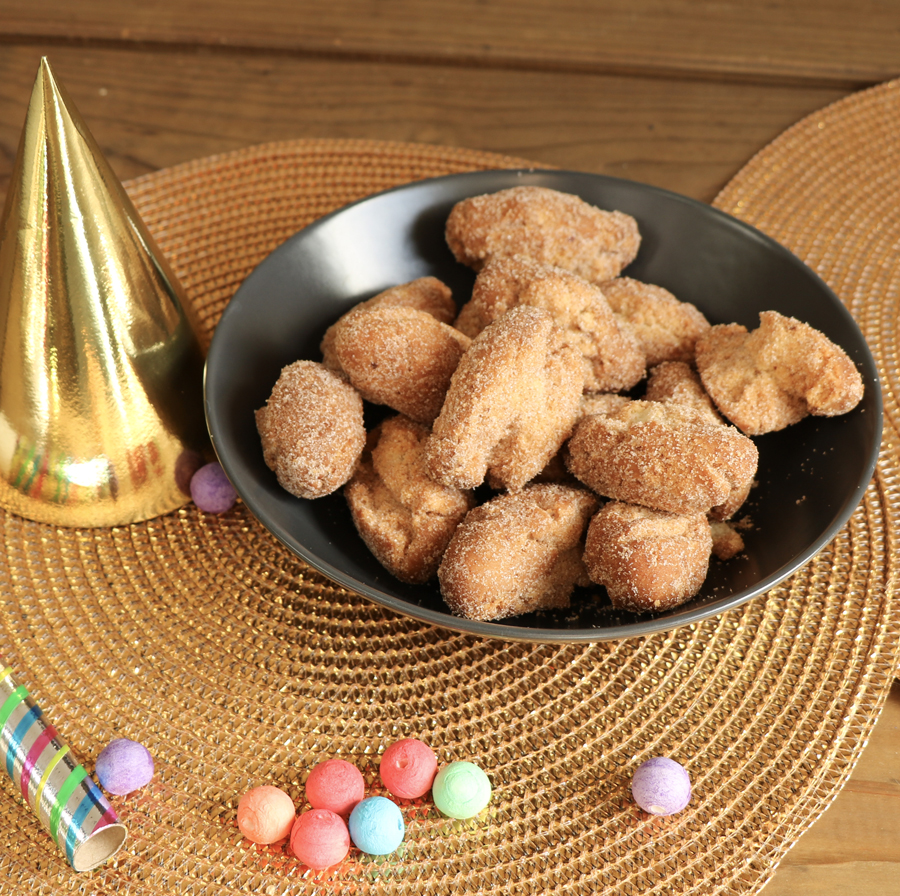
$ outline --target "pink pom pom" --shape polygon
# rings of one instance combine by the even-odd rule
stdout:
[[[344,820],[332,811],[324,809],[314,809],[303,813],[296,819],[291,832],[291,849],[300,861],[315,870],[325,869],[342,861],[349,852],[351,843],[348,827]]]
[[[399,741],[388,747],[383,755],[379,768],[379,774],[384,785],[390,793],[403,799],[414,799],[425,795],[431,787],[437,772],[438,764],[436,755],[426,744],[416,738],[408,738]]]
[[[316,765],[311,771],[306,784],[306,796],[311,806],[316,809],[327,809],[346,819],[353,809],[365,796],[365,783],[361,773],[352,763],[339,759],[331,759]]]

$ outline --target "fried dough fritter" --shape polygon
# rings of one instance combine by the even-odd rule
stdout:
[[[644,399],[651,401],[669,402],[691,407],[705,415],[711,424],[728,425],[716,410],[711,399],[705,390],[698,374],[686,362],[664,362],[653,369],[650,374]],[[734,489],[724,503],[712,508],[709,513],[711,518],[717,520],[728,520],[745,502],[753,485],[752,479],[747,481],[743,489]]]
[[[428,313],[414,308],[376,306],[350,316],[336,329],[333,342],[333,353],[343,372],[365,400],[385,405],[419,422],[431,423],[439,413],[453,373],[471,340],[454,328],[437,320]]]
[[[442,595],[453,613],[470,619],[487,620],[500,619],[538,610],[568,606],[573,588],[578,583],[586,584],[583,556],[585,528],[598,503],[597,498],[583,489],[548,484],[530,486],[517,492],[498,496],[472,510],[456,530],[445,553],[438,572]]]
[[[643,379],[646,369],[644,353],[629,325],[618,319],[597,287],[571,272],[521,256],[499,258],[486,263],[476,279],[471,298],[462,308],[455,324],[457,328],[473,338],[490,323],[518,304],[547,309],[563,332],[565,340],[585,358],[587,369],[584,389],[588,392],[612,392],[629,389]]]
[[[427,476],[422,450],[430,430],[424,425],[399,415],[384,421],[371,432],[356,472],[343,489],[354,523],[362,539],[382,565],[397,578],[407,583],[424,583],[436,574],[444,552],[456,528],[475,503],[471,492],[440,485]]]
[[[864,387],[861,375],[848,355],[822,333],[805,323],[774,311],[760,312],[760,326],[751,332],[739,324],[715,325],[697,341],[696,363],[705,388],[723,415],[748,435],[758,435],[782,429],[810,415],[830,416],[848,413],[862,400]]]
[[[665,611],[686,602],[697,594],[706,578],[712,546],[710,526],[704,514],[677,515],[621,502],[609,502],[592,518],[587,533],[584,560],[591,580],[605,587],[615,608],[639,613]]]
[[[571,194],[536,186],[521,186],[462,200],[453,207],[446,223],[446,241],[457,260],[478,271],[494,258],[521,255],[568,270],[591,282],[597,283],[617,276],[636,257],[640,244],[640,234],[635,218],[618,211],[604,211]]]
[[[729,560],[744,551],[745,545],[743,538],[738,530],[731,524],[725,521],[710,519],[710,525],[712,540],[712,552],[714,556],[723,561]]]
[[[689,364],[679,361],[665,361],[650,370],[645,395],[647,401],[672,402],[689,406],[707,415],[712,423],[724,423],[702,383],[699,376]]]
[[[327,329],[320,345],[325,366],[340,373],[341,369],[333,350],[334,341],[337,330],[356,314],[378,307],[407,307],[426,312],[444,324],[451,324],[457,313],[451,290],[440,280],[431,276],[426,276],[390,288],[365,301],[358,303]]]
[[[627,396],[613,393],[591,393],[582,395],[579,418],[596,414],[606,415],[615,413],[626,405],[632,400]]]
[[[588,416],[580,420],[567,446],[567,464],[571,473],[599,494],[620,501],[677,514],[706,513],[748,487],[757,470],[758,452],[753,442],[733,427],[711,423],[706,415],[692,408],[672,403],[633,401],[613,414]]]
[[[279,484],[290,493],[300,498],[318,498],[335,491],[352,476],[365,444],[366,437],[363,421],[363,404],[358,392],[344,379],[317,362],[301,360],[283,368],[266,404],[255,412],[256,425],[261,438],[265,462],[276,474]]]
[[[512,309],[477,336],[455,370],[446,398],[426,446],[426,464],[430,475],[440,483],[460,488],[475,488],[487,478],[494,488],[519,489],[539,473],[569,435],[579,413],[584,371],[581,356],[566,345],[549,312],[523,305]]]
[[[627,277],[619,277],[598,285],[610,306],[619,317],[630,325],[646,357],[647,366],[652,367],[664,361],[693,361],[696,341],[710,326],[705,316],[692,304],[678,300],[671,292],[660,286],[646,283]]]

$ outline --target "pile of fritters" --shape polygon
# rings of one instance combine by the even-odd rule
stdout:
[[[446,221],[446,242],[457,259],[478,272],[473,290],[458,310],[447,286],[430,276],[399,285],[355,306],[328,329],[322,342],[323,362],[299,361],[285,368],[257,419],[265,459],[284,488],[301,498],[319,497],[343,487],[356,528],[377,559],[399,580],[421,584],[436,576],[451,612],[483,621],[568,605],[575,585],[602,584],[615,607],[635,612],[663,611],[691,599],[702,587],[712,555],[724,561],[744,550],[738,527],[731,524],[754,485],[758,455],[751,437],[786,427],[808,415],[846,414],[862,399],[862,377],[844,351],[807,324],[767,310],[752,333],[737,324],[711,326],[699,310],[661,287],[621,275],[641,246],[637,221],[622,212],[598,210],[572,194],[525,186],[462,200]],[[366,435],[362,420],[363,399],[396,411]]]

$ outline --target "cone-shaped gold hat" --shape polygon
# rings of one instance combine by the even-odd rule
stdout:
[[[44,58],[35,83],[0,228],[0,506],[33,520],[65,526],[111,526],[147,519],[174,509],[189,501],[188,480],[208,448],[202,405],[202,352],[178,284],[121,185]]]

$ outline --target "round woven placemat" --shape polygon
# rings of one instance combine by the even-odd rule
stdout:
[[[890,548],[898,528],[896,451],[890,441],[863,502],[834,542],[799,573],[763,597],[712,620],[646,638],[584,645],[541,645],[479,640],[402,618],[332,585],[286,551],[239,505],[223,516],[202,515],[192,505],[148,523],[103,530],[57,529],[0,513],[0,652],[90,771],[101,748],[117,735],[141,740],[155,755],[157,775],[147,788],[112,801],[130,831],[126,848],[110,863],[81,877],[70,870],[8,781],[0,787],[0,893],[172,896],[245,893],[544,894],[755,893],[794,841],[822,812],[845,782],[887,696],[900,633]],[[199,310],[208,339],[225,304],[252,267],[285,238],[318,216],[366,194],[414,179],[472,169],[522,165],[522,160],[456,149],[351,141],[310,141],[270,145],[192,163],[135,180],[128,189]],[[492,803],[480,818],[462,823],[440,817],[428,797],[401,805],[408,827],[401,851],[384,859],[352,854],[337,868],[312,873],[282,847],[256,847],[241,838],[235,823],[237,798],[251,785],[281,785],[302,804],[304,779],[314,762],[339,755],[362,768],[370,794],[382,793],[376,767],[384,747],[402,736],[420,736],[446,761],[472,759],[487,770],[495,788]],[[691,770],[695,796],[686,811],[664,820],[644,815],[630,800],[629,783],[636,765],[655,753],[674,756]],[[749,198],[737,211],[750,218],[757,208]],[[739,185],[731,188],[732,208],[742,201]]]

